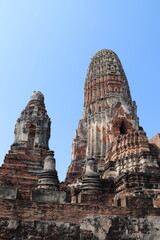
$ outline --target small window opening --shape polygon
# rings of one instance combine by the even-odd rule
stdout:
[[[121,199],[118,199],[117,202],[117,206],[121,206]]]
[[[125,123],[122,121],[120,128],[120,134],[127,134],[127,129]]]
[[[34,145],[35,136],[35,132],[30,132],[28,136],[28,147],[32,149]]]

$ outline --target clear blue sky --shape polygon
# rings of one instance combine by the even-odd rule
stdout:
[[[98,51],[105,48],[109,48],[116,52],[121,61],[127,76],[129,83],[133,100],[136,100],[138,107],[138,115],[140,118],[140,123],[150,138],[160,131],[160,109],[159,104],[160,96],[160,0],[154,0],[47,0],[0,0],[0,107],[1,111],[0,124],[0,163],[3,163],[4,156],[8,151],[14,139],[14,126],[18,117],[28,102],[31,94],[35,90],[39,90],[44,94],[46,107],[49,115],[52,121],[52,129],[50,143],[50,149],[55,150],[55,155],[57,162],[57,169],[59,174],[59,178],[63,180],[71,160],[71,147],[72,139],[82,113],[83,103],[83,93],[85,77],[89,62],[91,57]]]

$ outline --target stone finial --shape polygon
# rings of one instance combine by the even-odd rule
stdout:
[[[45,158],[44,163],[44,167],[42,173],[40,174],[40,178],[38,182],[38,188],[50,189],[55,190],[55,191],[59,189],[59,182],[56,169],[55,168],[55,164],[54,151],[48,151],[47,157]]]
[[[44,102],[44,95],[39,91],[34,91],[31,96],[30,98],[31,102],[33,100],[37,100],[43,102]]]
[[[48,154],[44,161],[44,166],[43,171],[55,171],[55,164],[54,151],[49,150],[48,153]]]

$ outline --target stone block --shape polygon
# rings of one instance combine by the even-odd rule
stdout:
[[[66,192],[62,191],[54,191],[50,189],[36,189],[32,190],[32,195],[31,197],[32,201],[37,202],[45,202],[60,203],[62,204],[66,202]]]
[[[17,188],[12,186],[0,186],[0,199],[7,199],[16,200],[17,198]]]
[[[8,229],[12,230],[16,230],[18,228],[19,224],[19,220],[14,219],[10,219],[8,225]]]

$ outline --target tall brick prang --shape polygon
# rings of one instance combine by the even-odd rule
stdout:
[[[73,140],[72,151],[72,161],[68,171],[67,178],[73,180],[77,178],[81,178],[85,161],[88,157],[94,157],[100,171],[104,171],[105,164],[108,153],[116,137],[125,134],[132,133],[139,130],[139,120],[137,116],[137,109],[135,101],[132,101],[127,79],[120,61],[116,54],[112,50],[104,49],[95,54],[91,60],[87,73],[86,78],[84,92],[84,104],[83,117],[80,121]]]

